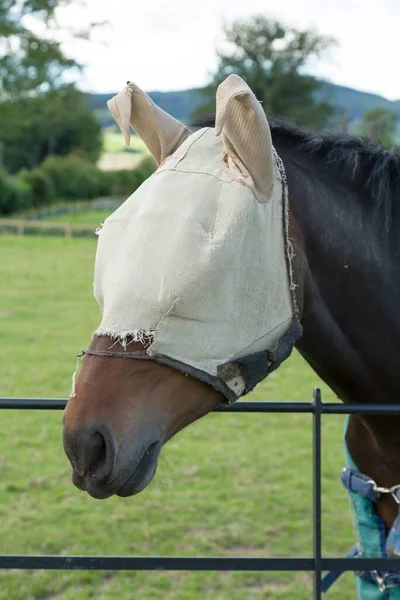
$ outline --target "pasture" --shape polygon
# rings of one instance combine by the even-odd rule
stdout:
[[[95,501],[72,486],[69,465],[61,444],[61,412],[5,411],[0,411],[0,553],[104,554],[262,556],[307,556],[312,554],[311,445],[311,415],[259,415],[211,414],[187,429],[167,444],[160,461],[158,474],[148,490],[135,498]],[[92,276],[96,240],[1,236],[0,241],[0,362],[0,387],[2,396],[68,397],[77,353],[86,346],[99,321],[99,312],[92,295]],[[0,572],[0,598],[6,600],[157,600],[161,598],[177,600],[310,600],[313,575],[306,573],[272,573],[44,572]],[[338,479],[344,458],[341,443],[343,416],[326,416],[323,421],[323,555],[343,556],[354,542],[348,499]],[[282,400],[309,400],[318,379],[297,353],[251,395],[251,399]],[[353,600],[355,596],[354,575],[346,573],[329,592],[330,600]],[[334,401],[333,395],[321,384],[324,401]]]
[[[132,133],[129,147],[126,146],[122,135],[116,127],[103,128],[103,152],[98,162],[98,167],[103,170],[115,170],[135,168],[138,164],[143,156],[148,151],[143,141],[137,136]]]
[[[122,151],[141,153],[148,152],[147,148],[139,136],[135,135],[131,130],[131,136],[130,145],[127,149],[122,135],[117,125],[114,127],[103,128],[103,151],[107,153],[124,152]]]

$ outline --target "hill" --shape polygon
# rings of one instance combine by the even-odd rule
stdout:
[[[324,93],[325,91],[333,104],[343,111],[345,111],[351,119],[360,119],[364,113],[368,110],[376,108],[383,108],[395,112],[398,118],[400,118],[400,100],[395,101],[391,101],[379,95],[367,92],[356,90],[355,89],[326,82],[323,87]]]
[[[199,90],[193,89],[188,90],[163,92],[157,91],[147,92],[153,101],[164,110],[179,120],[186,122],[190,120],[191,112],[202,102]],[[94,110],[103,127],[116,124],[114,120],[107,108],[107,101],[116,93],[111,91],[109,94],[92,94],[88,95],[88,103],[90,108]]]
[[[347,113],[352,121],[360,120],[364,112],[373,108],[381,107],[394,111],[400,120],[400,100],[392,101],[376,94],[361,91],[327,82],[324,82],[320,94],[328,98],[331,103],[337,107],[338,111]],[[201,96],[198,89],[187,89],[189,90],[163,92],[157,91],[148,92],[151,98],[162,108],[178,119],[185,122],[189,121],[191,113],[201,102]],[[95,110],[97,116],[103,126],[113,125],[114,121],[105,104],[115,93],[111,92],[107,94],[92,94],[88,96],[89,107]]]

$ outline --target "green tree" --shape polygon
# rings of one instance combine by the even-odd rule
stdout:
[[[9,98],[13,99],[21,92],[36,89],[44,84],[50,86],[59,83],[63,72],[67,69],[79,68],[78,64],[64,55],[59,42],[51,39],[50,33],[56,29],[55,12],[59,5],[68,3],[68,0],[0,0],[0,37],[2,41],[0,48],[0,87],[3,98]],[[42,37],[33,31],[32,24],[36,20],[46,23],[47,35]]]
[[[374,139],[378,139],[385,148],[392,149],[395,143],[395,138],[397,126],[397,117],[395,113],[384,108],[377,108],[366,111],[363,115],[360,128],[362,134]]]
[[[34,97],[23,96],[12,102],[4,101],[0,103],[0,142],[3,166],[10,172],[15,172],[22,168],[30,169],[41,163],[47,155],[66,155],[72,152],[78,153],[92,161],[97,161],[102,145],[101,128],[94,115],[87,108],[85,95],[72,85],[66,85],[40,93],[36,93]]]
[[[321,128],[332,114],[334,109],[327,100],[321,98],[321,82],[315,77],[307,73],[307,67],[310,59],[318,58],[335,42],[330,38],[320,36],[310,31],[301,31],[287,26],[277,21],[268,19],[263,16],[256,16],[246,21],[240,20],[224,27],[224,32],[228,48],[218,53],[218,68],[209,85],[202,90],[206,101],[195,112],[196,116],[214,111],[215,94],[217,86],[232,72],[241,76],[251,88],[263,106],[266,113],[271,116],[291,119],[300,125],[315,129]]]
[[[77,150],[91,160],[97,160],[101,147],[101,133],[99,125],[87,108],[84,95],[73,86],[63,84],[63,76],[66,71],[80,68],[76,61],[65,56],[58,38],[59,29],[56,17],[57,8],[78,1],[74,0],[0,0],[0,165],[12,173],[24,167],[29,169],[37,165],[49,154],[63,155]],[[94,23],[85,30],[63,31],[63,39],[67,36],[89,39]],[[36,27],[39,21],[46,26],[46,32],[41,35],[35,32],[44,29]]]

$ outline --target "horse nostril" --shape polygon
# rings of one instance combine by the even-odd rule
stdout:
[[[82,428],[64,436],[64,446],[73,466],[74,470],[82,477],[89,476],[100,481],[105,481],[111,474],[114,466],[115,456],[115,449],[113,440],[111,434],[107,431],[101,432],[96,428]]]
[[[107,457],[107,450],[106,443],[104,438],[100,432],[96,431],[94,435],[92,452],[91,461],[90,459],[91,465],[87,467],[89,472],[92,477],[96,477],[98,472],[101,471],[103,466],[106,461]]]

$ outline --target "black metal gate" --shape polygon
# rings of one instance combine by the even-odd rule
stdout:
[[[323,558],[321,539],[321,422],[322,414],[400,414],[400,405],[374,405],[368,404],[348,405],[332,403],[322,403],[320,390],[315,388],[312,402],[237,402],[231,406],[218,408],[216,412],[257,413],[312,413],[313,420],[313,556],[308,558],[289,557],[285,558],[217,557],[171,557],[155,556],[151,557],[121,556],[88,556],[0,555],[0,569],[93,570],[152,570],[211,571],[312,571],[314,575],[313,600],[321,600],[321,576],[323,571],[394,570],[400,570],[400,558]],[[53,410],[64,409],[67,400],[56,399],[0,398],[0,409],[22,409]]]

